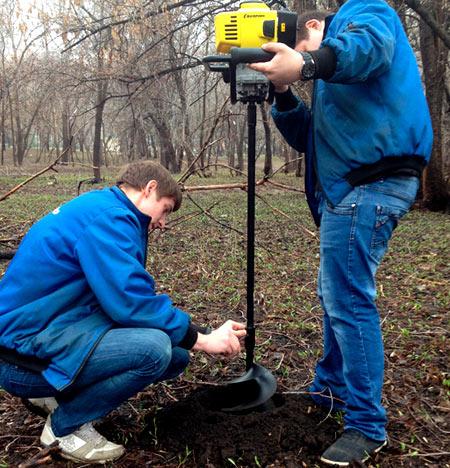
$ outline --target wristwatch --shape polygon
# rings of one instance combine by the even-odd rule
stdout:
[[[302,69],[301,72],[301,80],[304,81],[310,80],[314,78],[315,77],[316,69],[316,65],[314,61],[313,57],[310,53],[306,52],[300,52],[304,60],[304,64]]]

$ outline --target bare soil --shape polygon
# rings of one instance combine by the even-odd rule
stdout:
[[[342,430],[342,416],[313,405],[304,392],[312,378],[315,363],[321,352],[321,314],[315,291],[318,262],[318,241],[302,231],[302,225],[313,231],[306,208],[299,194],[262,189],[259,194],[289,216],[284,218],[261,202],[257,208],[256,315],[258,324],[256,359],[277,376],[278,392],[266,410],[244,414],[229,414],[214,410],[208,404],[208,391],[242,374],[245,366],[243,357],[227,360],[193,353],[191,366],[181,378],[149,388],[124,404],[98,424],[99,431],[112,440],[126,445],[127,453],[111,466],[120,467],[313,467],[320,466],[319,456]],[[415,209],[403,220],[396,232],[388,254],[378,274],[378,302],[384,335],[386,364],[384,402],[388,410],[390,446],[365,465],[369,467],[450,467],[449,282],[449,267],[448,216]],[[196,323],[218,325],[228,318],[242,320],[245,315],[245,241],[232,227],[245,232],[245,194],[227,191],[195,195],[195,199],[204,209],[218,203],[210,213],[216,221],[203,214],[182,222],[164,234],[152,234],[150,238],[148,268],[155,278],[161,292],[169,293],[177,305],[191,313]],[[0,391],[0,466],[73,466],[54,454],[49,455],[38,445],[43,419],[29,412],[17,398]],[[34,220],[77,193],[74,181],[42,179],[21,190],[21,195],[0,203],[0,239],[13,239],[0,244],[0,251],[17,247],[18,240]],[[190,216],[197,208],[187,201],[179,216]],[[9,185],[0,179],[0,194],[15,184],[13,180]],[[0,260],[0,275],[7,266],[9,260]],[[294,185],[294,178],[282,182]]]

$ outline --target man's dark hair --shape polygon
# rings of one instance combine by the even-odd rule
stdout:
[[[326,17],[330,16],[332,13],[328,11],[320,10],[311,10],[303,13],[298,17],[297,22],[297,42],[304,40],[309,40],[309,32],[306,27],[306,23],[310,20],[315,19],[319,21],[324,21]]]
[[[180,187],[174,179],[168,170],[161,165],[157,163],[149,161],[137,161],[129,164],[123,168],[116,182],[116,186],[124,185],[139,190],[144,189],[150,180],[154,180],[158,183],[157,190],[158,198],[165,197],[173,198],[175,202],[173,212],[180,208],[182,200],[182,193]]]

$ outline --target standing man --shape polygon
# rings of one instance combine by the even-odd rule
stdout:
[[[324,313],[323,327],[324,341],[323,356],[317,365],[314,380],[310,389],[313,393],[325,391],[345,402],[344,433],[321,456],[322,461],[330,465],[348,466],[352,460],[363,461],[386,445],[386,412],[381,402],[384,366],[384,358],[380,319],[375,303],[376,291],[375,274],[395,227],[414,202],[422,170],[430,157],[432,142],[431,122],[415,57],[396,12],[383,0],[348,0],[334,16],[324,12],[308,12],[299,18],[297,44],[295,51],[283,44],[273,43],[263,46],[265,50],[276,54],[270,62],[250,65],[253,69],[263,72],[275,85],[276,101],[271,112],[277,126],[289,144],[306,155],[305,188],[307,199],[316,224],[320,226],[320,268],[318,282],[318,292]],[[311,109],[294,96],[287,85],[298,80],[315,80]],[[312,395],[317,404],[326,404],[326,400]]]
[[[26,235],[0,283],[0,386],[13,395],[29,399],[34,404],[50,412],[41,436],[41,441],[46,447],[57,440],[63,457],[80,462],[106,462],[121,457],[125,447],[108,441],[94,429],[91,422],[104,416],[150,384],[173,378],[182,373],[189,362],[189,349],[231,356],[240,352],[240,340],[245,334],[245,325],[230,320],[212,332],[194,325],[187,314],[174,306],[168,295],[155,293],[155,282],[146,269],[148,229],[164,228],[168,215],[180,207],[182,199],[180,188],[165,168],[149,161],[129,164],[120,176],[115,187],[89,192],[59,207],[35,224]]]

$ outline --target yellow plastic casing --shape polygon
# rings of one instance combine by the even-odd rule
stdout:
[[[278,18],[277,11],[271,10],[264,2],[242,2],[238,11],[218,13],[215,18],[215,25],[216,47],[218,53],[228,53],[232,47],[253,48],[257,48],[268,42],[277,42],[277,29]],[[273,34],[265,36],[263,30],[264,22],[273,22]]]

